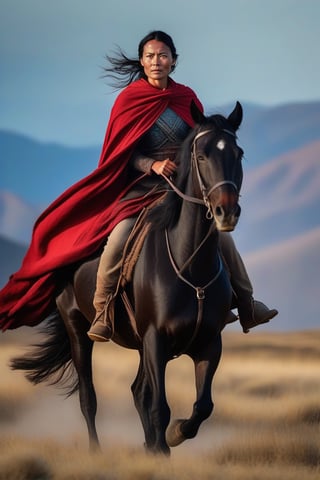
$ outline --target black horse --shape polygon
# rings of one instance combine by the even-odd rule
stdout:
[[[162,201],[150,211],[148,221],[151,225],[134,269],[131,283],[126,286],[126,296],[134,312],[134,318],[124,306],[122,299],[118,297],[116,305],[114,342],[124,347],[139,350],[140,363],[137,375],[131,387],[135,404],[143,425],[146,449],[156,453],[170,454],[170,447],[196,436],[201,423],[213,412],[211,393],[212,380],[221,356],[221,333],[232,304],[232,290],[228,274],[219,252],[219,231],[232,231],[236,226],[240,212],[238,202],[242,179],[242,151],[236,143],[236,132],[242,120],[242,108],[238,101],[228,118],[221,115],[204,116],[193,104],[191,108],[196,125],[182,145],[177,160],[179,165],[174,185],[167,179],[171,186]],[[92,377],[92,342],[86,335],[95,313],[92,305],[98,261],[97,257],[82,264],[73,274],[56,299],[57,309],[46,322],[46,338],[29,358],[23,357],[12,360],[12,368],[28,371],[27,378],[36,384],[44,380],[56,383],[63,381],[74,365],[77,373],[68,384],[68,395],[79,389],[81,409],[87,423],[91,450],[99,447],[95,421],[97,403]],[[182,354],[187,354],[194,362],[197,397],[190,418],[176,421],[170,425],[170,409],[166,400],[165,373],[167,362]]]

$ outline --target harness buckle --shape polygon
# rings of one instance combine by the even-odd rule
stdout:
[[[203,300],[205,297],[205,292],[203,288],[197,287],[196,290],[196,295],[198,300]]]

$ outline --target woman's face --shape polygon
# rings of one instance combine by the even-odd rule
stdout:
[[[151,40],[145,44],[140,62],[144,69],[144,72],[147,77],[149,83],[155,87],[163,89],[167,87],[168,77],[175,62],[170,49],[165,43],[155,40]]]

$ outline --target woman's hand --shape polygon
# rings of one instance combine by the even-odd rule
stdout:
[[[156,161],[152,164],[151,169],[154,172],[158,175],[162,175],[163,174],[168,177],[169,177],[175,172],[177,167],[175,163],[168,158],[167,159],[160,161]]]

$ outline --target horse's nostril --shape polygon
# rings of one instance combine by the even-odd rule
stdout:
[[[217,206],[216,209],[216,214],[218,217],[222,215],[223,215],[223,208],[222,210],[221,206]]]
[[[221,205],[217,205],[215,208],[215,214],[216,218],[219,218],[230,215],[234,215],[236,218],[240,216],[241,211],[241,207],[237,204],[235,207],[229,210],[228,208],[223,208],[225,207]]]

